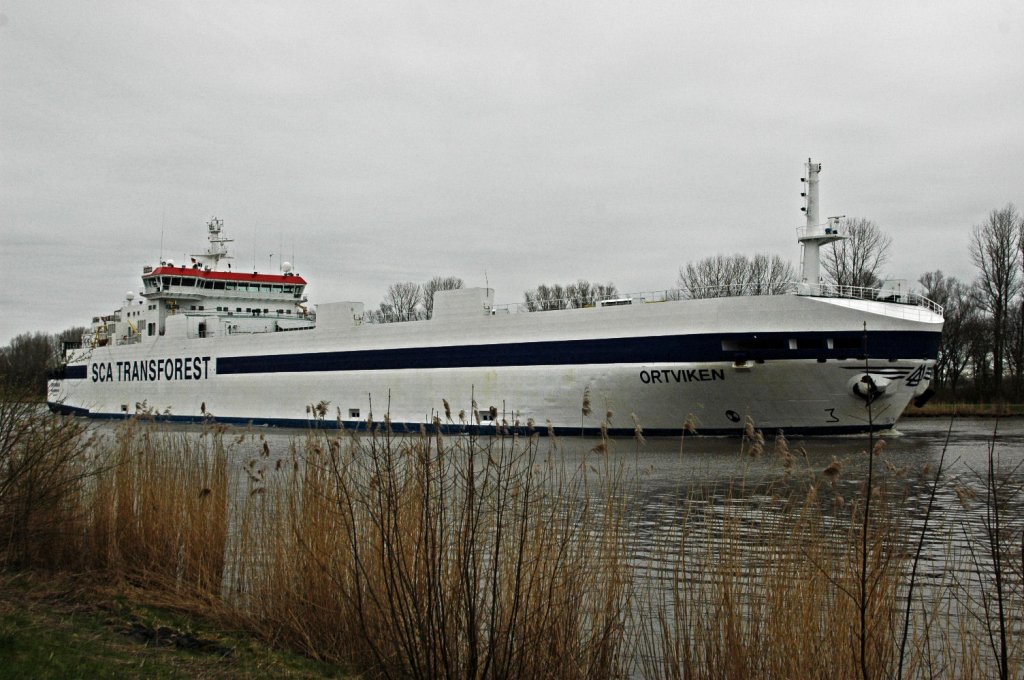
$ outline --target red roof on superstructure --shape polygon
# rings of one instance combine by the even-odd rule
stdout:
[[[143,279],[163,275],[186,276],[210,280],[221,280],[298,285],[302,285],[307,283],[303,278],[297,275],[278,275],[240,272],[236,271],[208,271],[191,267],[179,266],[161,266],[156,268],[151,272],[143,274]]]

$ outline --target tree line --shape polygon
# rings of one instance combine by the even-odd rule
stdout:
[[[925,296],[943,306],[945,322],[935,378],[937,385],[966,400],[1021,401],[1024,396],[1024,218],[1011,202],[1001,209],[992,210],[986,220],[973,227],[968,252],[977,273],[973,281],[965,282],[937,271],[926,273],[919,278]]]
[[[0,399],[38,399],[43,396],[49,373],[63,362],[63,349],[65,342],[79,343],[86,329],[82,327],[75,327],[56,334],[37,332],[22,333],[14,338],[5,346],[0,348]]]
[[[433,315],[434,296],[438,291],[461,289],[465,286],[462,278],[451,276],[436,276],[424,284],[417,284],[413,282],[397,282],[390,285],[377,309],[367,312],[365,318],[369,323],[388,323],[430,319]]]
[[[677,280],[680,297],[701,298],[743,295],[773,295],[787,292],[798,276],[792,264],[777,255],[759,253],[751,256],[741,254],[712,256],[681,266]],[[839,223],[839,231],[845,238],[831,244],[821,251],[821,263],[826,283],[847,287],[877,288],[882,284],[881,269],[888,262],[891,239],[875,222],[865,218],[843,218]]]
[[[591,283],[585,279],[579,279],[578,281],[566,284],[540,284],[535,288],[524,292],[524,306],[527,311],[544,311],[564,309],[582,308],[596,305],[599,301],[613,298],[619,294],[614,283],[598,284]]]

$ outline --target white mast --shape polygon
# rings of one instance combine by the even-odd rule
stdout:
[[[819,222],[819,209],[818,178],[821,171],[821,163],[815,163],[809,158],[805,166],[806,174],[800,180],[806,184],[803,196],[806,204],[801,208],[806,214],[806,226],[798,229],[798,241],[802,247],[801,282],[805,293],[820,294],[820,246],[846,238],[838,233],[838,224],[840,217],[829,217],[826,223]]]
[[[232,259],[227,250],[225,244],[234,240],[221,235],[224,220],[214,217],[208,222],[208,239],[210,244],[207,248],[205,253],[199,254],[194,254],[193,257],[209,261],[210,269],[217,270],[218,264],[221,259]]]

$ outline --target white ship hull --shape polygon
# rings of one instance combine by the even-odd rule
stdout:
[[[637,422],[647,436],[682,433],[689,419],[700,435],[741,433],[748,417],[763,431],[793,434],[851,433],[893,427],[909,402],[926,388],[937,351],[943,317],[923,307],[877,301],[789,295],[703,299],[518,314],[444,313],[429,321],[364,325],[353,302],[321,307],[315,329],[196,338],[191,323],[168,324],[168,332],[145,343],[101,346],[79,350],[61,379],[50,381],[49,401],[55,410],[108,418],[126,417],[144,411],[172,420],[304,426],[315,424],[362,428],[387,416],[396,431],[438,427],[448,431],[513,429],[574,434],[599,432],[610,411],[609,429],[613,434],[632,433]],[[863,375],[878,389],[865,394]]]

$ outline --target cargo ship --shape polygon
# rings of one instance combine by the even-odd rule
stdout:
[[[143,414],[171,421],[365,429],[386,425],[396,431],[498,432],[631,435],[639,426],[647,436],[690,434],[739,435],[752,424],[763,431],[791,434],[839,434],[891,429],[911,402],[924,403],[937,355],[943,320],[941,307],[909,291],[904,281],[890,281],[875,289],[827,285],[820,277],[820,248],[845,237],[838,220],[818,217],[818,181],[821,165],[808,161],[803,179],[806,223],[795,231],[802,250],[800,279],[760,296],[741,291],[671,291],[659,294],[619,295],[578,308],[527,311],[523,305],[495,305],[493,289],[478,287],[436,292],[431,318],[384,324],[360,302],[344,301],[308,306],[305,280],[285,261],[275,273],[232,270],[223,221],[214,218],[207,224],[207,247],[180,265],[168,259],[142,268],[142,289],[110,314],[95,317],[80,344],[65,348],[65,365],[49,380],[47,402],[55,412],[101,418],[123,418]]]

